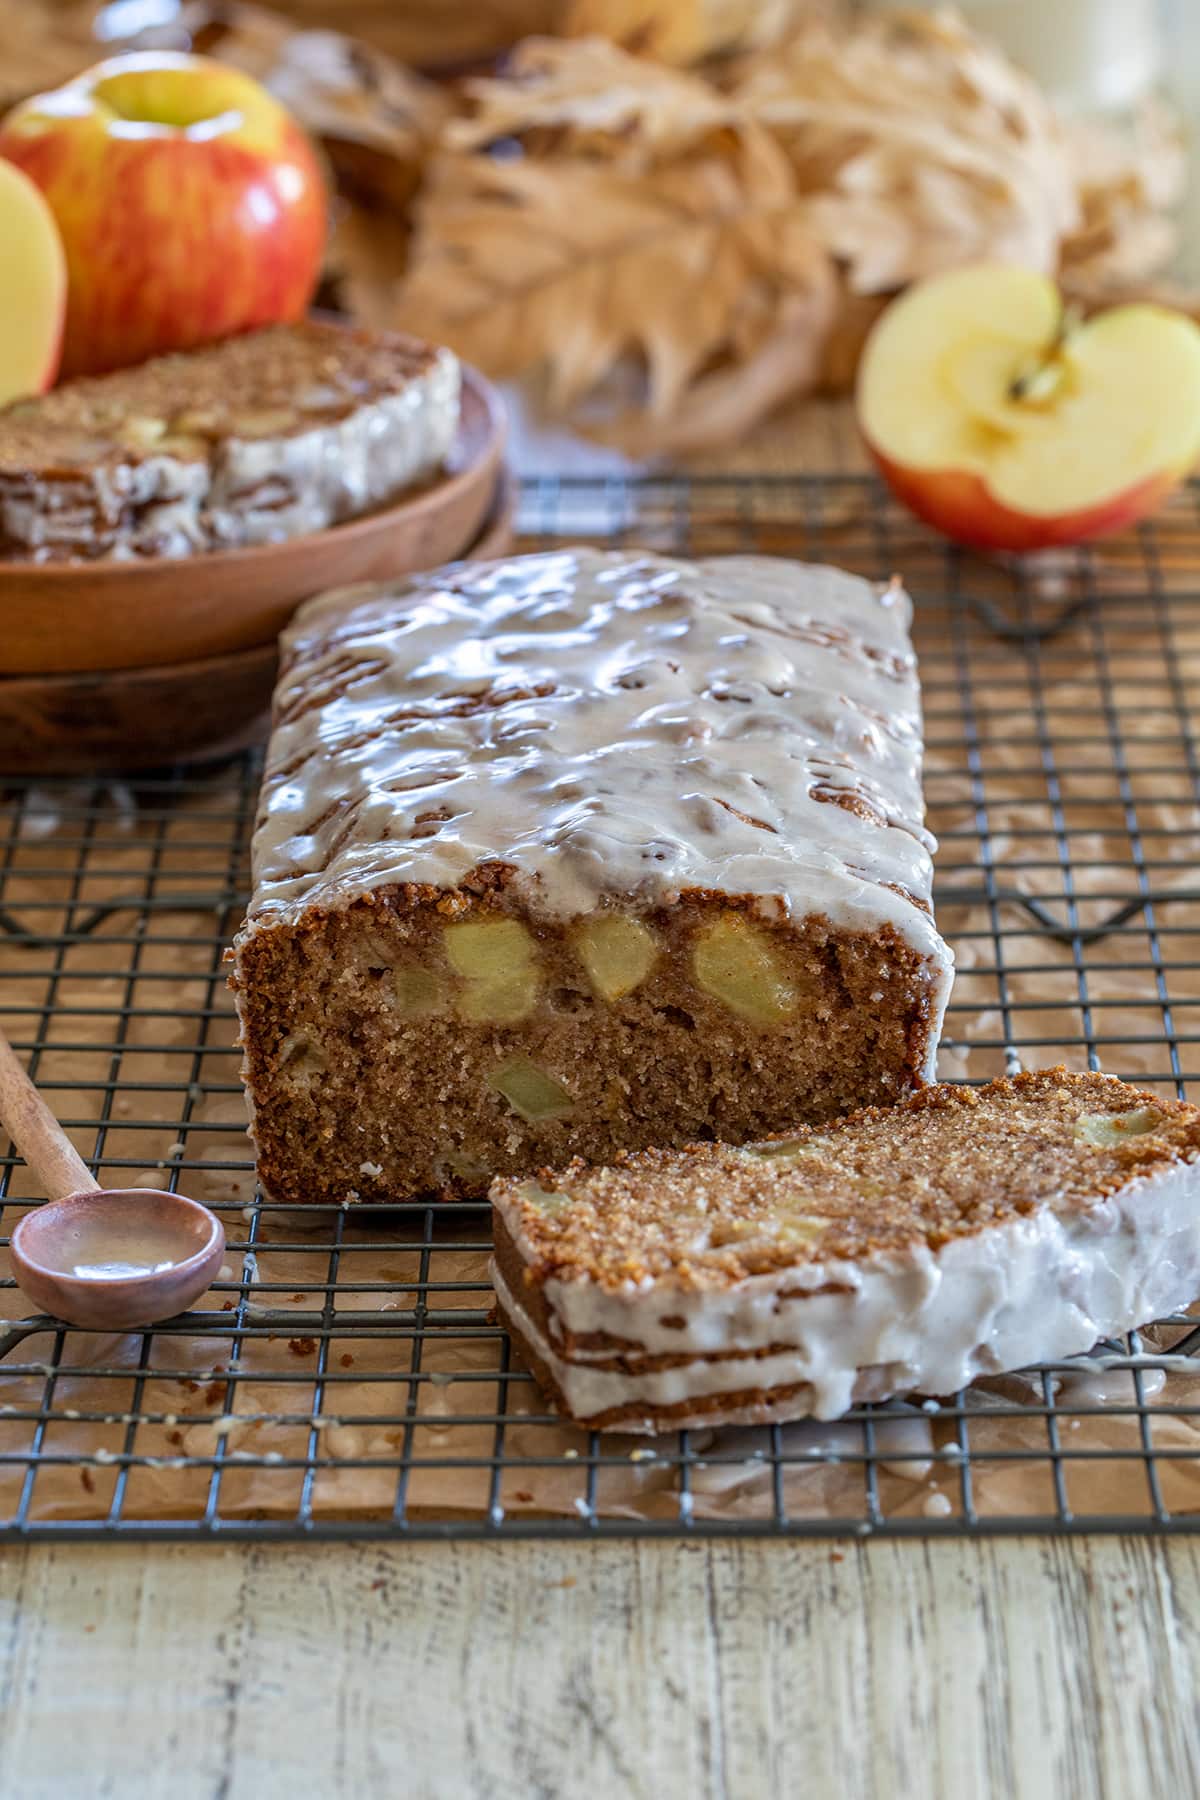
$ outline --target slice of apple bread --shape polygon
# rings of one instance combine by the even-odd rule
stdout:
[[[189,555],[198,551],[262,544],[316,531],[380,505],[439,470],[453,443],[459,415],[459,366],[452,353],[403,336],[309,321],[249,333],[203,349],[163,356],[113,374],[70,381],[42,397],[14,402],[0,411],[0,557],[38,559]]]
[[[1075,1074],[1060,1068],[1000,1080],[980,1089],[931,1088],[899,1105],[744,1146],[698,1145],[676,1154],[648,1151],[595,1171],[580,1165],[494,1185],[495,1283],[501,1316],[555,1408],[591,1428],[630,1431],[838,1416],[854,1404],[912,1391],[950,1395],[976,1378],[1085,1352],[1096,1342],[1186,1307],[1200,1294],[1200,1109],[1097,1073]]]
[[[245,1046],[244,1073],[264,1186],[287,1202],[484,1195],[490,1176],[713,1136],[741,1142],[788,1120],[826,1120],[862,1104],[895,1101],[931,1074],[952,965],[929,912],[932,843],[922,827],[920,706],[906,595],[833,570],[754,556],[693,562],[636,552],[575,549],[441,571],[394,587],[353,589],[308,603],[286,635],[254,850],[254,893],[233,970]]]

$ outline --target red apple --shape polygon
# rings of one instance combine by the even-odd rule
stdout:
[[[16,169],[0,161],[0,406],[18,397],[42,392],[52,384],[59,366],[67,290],[66,262],[54,218],[37,187]]]
[[[148,51],[107,61],[55,92],[27,100],[0,123],[0,155],[19,166],[43,190],[66,247],[69,281],[63,367],[68,374],[100,371],[304,314],[316,285],[326,237],[327,194],[320,166],[308,139],[278,102],[251,77],[211,59]]]
[[[1124,305],[1085,321],[1071,318],[1053,281],[1028,270],[982,265],[939,275],[913,287],[884,313],[868,338],[859,372],[856,407],[861,431],[889,487],[916,515],[957,541],[984,550],[1026,551],[1080,541],[1120,530],[1155,509],[1200,456],[1200,330],[1188,317],[1151,304]]]

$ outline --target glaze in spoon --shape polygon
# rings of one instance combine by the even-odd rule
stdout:
[[[222,1261],[226,1242],[221,1222],[206,1207],[180,1194],[145,1188],[102,1190],[84,1165],[7,1042],[0,1033],[0,1120],[47,1193],[48,1203],[26,1214],[16,1225],[11,1238],[12,1270],[21,1289],[43,1311],[74,1325],[110,1332],[135,1329],[182,1313],[210,1285]]]

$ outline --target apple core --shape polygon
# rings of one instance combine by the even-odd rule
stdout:
[[[1200,329],[1188,316],[1154,304],[1126,305],[1079,320],[1049,278],[1032,270],[987,265],[956,270],[918,283],[884,312],[867,342],[859,372],[857,399],[859,426],[888,486],[918,516],[958,542],[986,550],[1024,551],[1081,541],[1121,530],[1157,507],[1200,455]]]

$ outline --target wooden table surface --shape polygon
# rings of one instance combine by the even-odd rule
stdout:
[[[611,1800],[737,1800],[813,1794],[845,1800],[1067,1796],[1181,1800],[1200,1791],[1200,1554],[1193,1540],[1094,1539],[843,1545],[828,1542],[556,1545],[374,1545],[329,1548],[211,1547],[26,1548],[0,1563],[0,1794],[22,1800],[64,1796],[236,1800],[353,1795],[356,1800]]]
[[[1092,1800],[1184,1800],[1200,1790],[1200,1540],[1100,1537],[985,1541],[407,1544],[348,1546],[31,1546],[0,1554],[0,1798],[171,1796],[169,1800],[386,1799],[468,1800],[740,1800],[813,1794],[837,1800]],[[862,466],[845,406],[818,407],[776,426],[736,454],[709,463],[741,470]]]

